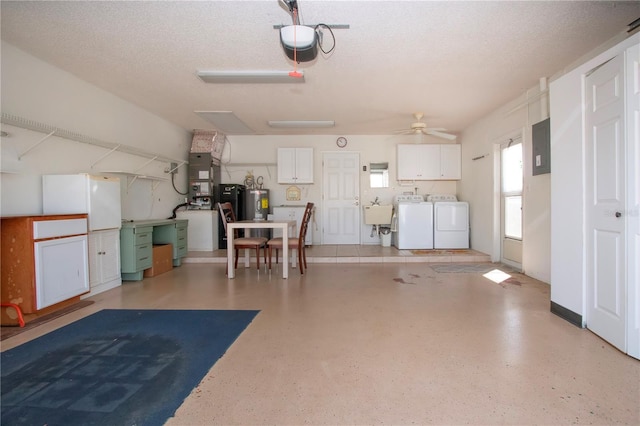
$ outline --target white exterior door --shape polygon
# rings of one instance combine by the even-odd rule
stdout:
[[[586,183],[585,200],[586,230],[585,234],[586,242],[587,317],[586,322],[589,329],[626,353],[626,274],[625,223],[626,219],[625,200],[626,196],[625,181],[624,70],[624,56],[619,55],[595,70],[586,78],[585,144]]]
[[[523,244],[522,221],[523,185],[523,170],[522,137],[514,137],[503,143],[500,148],[501,170],[500,168],[501,182],[501,262],[520,270],[522,269],[522,248]]]
[[[323,170],[322,239],[323,244],[360,244],[360,220],[359,177],[359,153],[323,153]]]

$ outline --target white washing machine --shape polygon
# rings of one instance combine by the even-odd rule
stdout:
[[[423,197],[419,195],[397,195],[394,204],[394,216],[392,228],[395,232],[393,245],[399,249],[433,249],[433,203],[424,201]]]
[[[469,249],[469,206],[467,202],[458,201],[456,195],[430,195],[426,198],[433,203],[434,215],[433,227],[434,249]]]

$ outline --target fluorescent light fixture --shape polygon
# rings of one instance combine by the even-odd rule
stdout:
[[[251,129],[231,111],[193,111],[197,114],[214,125],[216,129],[226,134],[252,134],[255,132]]]
[[[289,75],[291,71],[265,70],[257,71],[198,71],[197,74],[200,79],[206,83],[246,84],[281,83],[304,83],[304,75],[303,71],[298,71],[303,77],[293,77]]]
[[[312,121],[314,120],[299,121],[295,121],[292,120],[288,121],[268,121],[269,126],[275,128],[320,128],[335,127],[335,121],[324,120],[320,120]]]

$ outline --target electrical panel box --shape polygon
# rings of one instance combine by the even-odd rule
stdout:
[[[551,171],[550,162],[550,120],[548,117],[547,119],[533,125],[532,128],[532,176],[548,173]]]
[[[214,208],[216,200],[217,185],[219,185],[221,173],[219,166],[214,165],[211,153],[189,153],[189,171],[188,175],[189,183],[189,209],[210,210]]]

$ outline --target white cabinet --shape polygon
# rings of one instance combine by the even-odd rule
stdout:
[[[459,144],[399,144],[397,147],[397,180],[459,180],[461,177],[461,153]]]
[[[313,148],[278,148],[277,162],[278,176],[278,183],[307,184],[313,183]]]
[[[273,215],[274,219],[292,220],[296,220],[297,226],[296,228],[298,233],[299,233],[306,206],[275,206],[273,209]],[[311,246],[313,242],[313,228],[312,223],[310,223],[305,238],[305,246]],[[282,237],[282,231],[278,229],[274,229],[274,237]]]
[[[439,179],[440,175],[440,150],[439,145],[415,144],[401,144],[397,146],[397,176],[398,180],[428,180]]]
[[[458,144],[440,144],[440,179],[453,180],[457,180],[461,179],[461,146]]]
[[[40,310],[75,297],[88,291],[87,274],[87,235],[79,235],[70,237],[58,238],[34,242],[35,260],[36,308]]]
[[[90,232],[88,236],[89,262],[89,279],[91,291],[89,297],[118,286],[122,284],[120,265],[120,233],[119,229],[111,229],[109,230]]]

